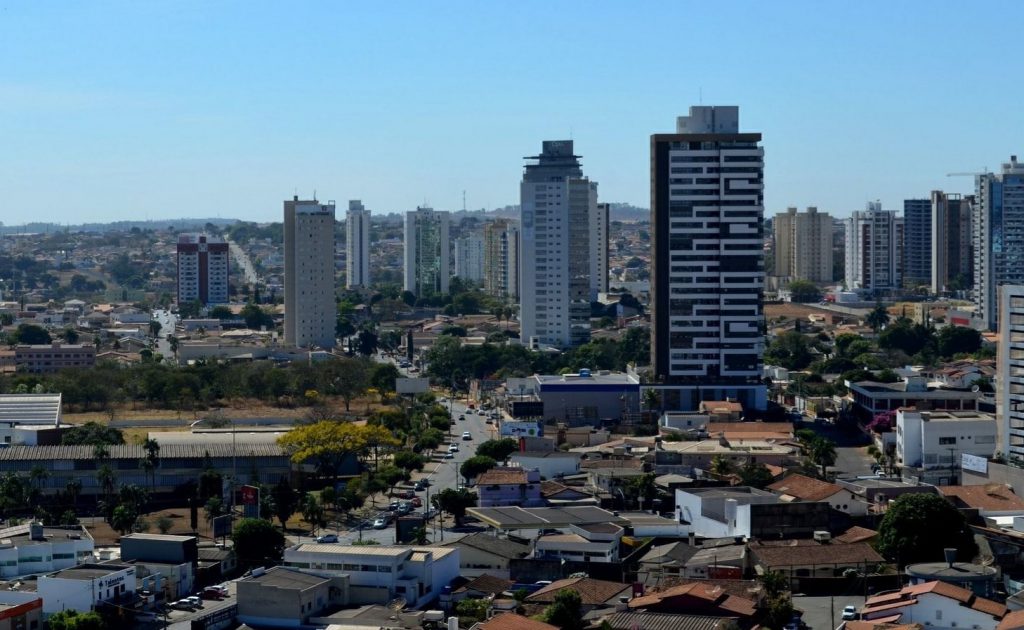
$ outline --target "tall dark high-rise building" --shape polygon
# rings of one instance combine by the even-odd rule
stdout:
[[[902,274],[903,286],[909,288],[930,284],[932,277],[932,199],[906,199],[904,203],[904,224]]]
[[[930,201],[932,238],[931,265],[932,275],[930,283],[932,292],[938,294],[967,290],[971,287],[973,271],[971,244],[971,213],[975,196],[932,191]]]
[[[746,408],[763,409],[766,405],[766,389],[762,380],[763,358],[763,286],[764,282],[763,221],[763,152],[760,133],[739,133],[738,106],[694,106],[687,116],[679,117],[675,134],[656,134],[651,137],[652,278],[651,295],[652,335],[651,349],[654,374],[667,409],[695,410],[702,400],[738,399]]]

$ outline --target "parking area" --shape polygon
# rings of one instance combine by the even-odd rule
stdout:
[[[865,600],[864,596],[818,597],[800,596],[793,596],[793,603],[796,608],[804,611],[803,620],[810,629],[817,630],[835,629],[842,624],[842,609],[848,605],[853,605],[860,609],[863,605]]]

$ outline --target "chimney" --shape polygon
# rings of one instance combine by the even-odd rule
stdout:
[[[695,547],[696,545],[696,537],[695,532],[691,530],[689,533],[688,538],[688,543],[690,547]]]
[[[944,548],[944,553],[945,559],[949,567],[952,568],[956,560],[957,550],[956,548],[950,548],[946,547],[948,548]]]
[[[447,630],[459,630],[459,619],[456,615],[448,618],[447,623]]]

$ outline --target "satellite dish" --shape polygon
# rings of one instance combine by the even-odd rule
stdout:
[[[402,597],[398,597],[388,602],[387,608],[396,612],[401,612],[406,606],[407,602],[406,598]]]
[[[980,391],[980,387],[977,385],[973,385],[971,389],[971,390],[973,393],[977,393]]]

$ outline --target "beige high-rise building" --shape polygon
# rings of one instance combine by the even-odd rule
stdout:
[[[499,219],[485,225],[483,232],[484,236],[484,289],[490,295],[501,298],[517,299],[519,294],[519,233],[517,221],[509,219]]]
[[[336,310],[334,264],[335,243],[334,238],[335,206],[333,201],[321,205],[317,200],[300,200],[297,196],[284,202],[285,300],[285,344],[299,347],[318,346],[322,348],[335,347]]]
[[[777,214],[773,221],[775,265],[775,276],[791,280],[800,279],[818,283],[833,282],[833,222],[829,214],[818,212],[816,207],[808,207],[806,212],[798,213],[796,207],[789,207],[786,213]]]

